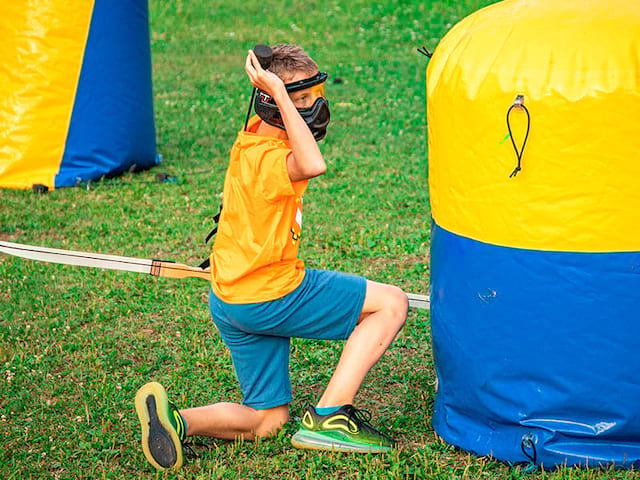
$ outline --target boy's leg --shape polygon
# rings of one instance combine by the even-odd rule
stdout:
[[[150,463],[159,470],[180,468],[183,462],[182,446],[187,436],[200,435],[232,440],[238,438],[248,440],[273,434],[289,419],[288,405],[282,405],[271,409],[259,410],[233,403],[221,403],[179,411],[168,399],[164,388],[158,382],[150,382],[141,387],[136,394],[135,405],[142,429],[142,445],[145,456]]]
[[[318,403],[317,407],[328,407],[352,404],[356,393],[369,370],[380,358],[390,345],[405,322],[408,309],[408,300],[406,294],[397,287],[371,281],[367,281],[366,293],[361,315],[357,325],[348,339],[343,349],[339,362],[329,383]]]
[[[290,338],[256,334],[240,330],[236,326],[217,318],[216,325],[221,336],[230,351],[234,367],[244,398],[244,404],[222,402],[204,406],[186,409],[180,411],[187,423],[187,435],[201,435],[232,440],[239,438],[250,440],[256,437],[264,437],[276,432],[289,418],[288,404],[291,399],[291,391],[288,368]],[[231,307],[235,316],[243,316],[245,308],[241,305]],[[214,305],[211,311],[219,313]]]
[[[187,435],[202,435],[231,440],[238,438],[248,440],[273,434],[289,420],[288,405],[291,399],[288,365],[290,342],[289,338],[250,332],[251,322],[244,329],[238,325],[240,317],[254,320],[265,316],[259,303],[250,306],[236,305],[224,305],[211,294],[210,303],[212,316],[220,335],[229,349],[244,398],[245,405],[223,402],[200,407],[179,410],[168,401],[166,393],[160,384],[153,382],[142,386],[136,397],[136,408],[141,423],[143,452],[150,463],[160,470],[169,468],[178,469],[182,463],[182,445]]]
[[[222,402],[211,405],[180,410],[180,412],[186,421],[188,436],[199,435],[231,440],[238,438],[251,441],[257,437],[264,437],[272,435],[289,420],[289,413],[288,404],[262,410],[258,410],[245,405],[226,402]]]
[[[396,444],[393,440],[375,429],[369,423],[370,415],[352,406],[356,392],[370,369],[384,353],[404,324],[408,308],[408,298],[399,288],[374,282],[367,281],[365,298],[359,319],[347,341],[337,367],[317,407],[310,407],[304,414],[301,427],[291,440],[294,447],[325,450],[368,452],[373,453],[389,451]]]
[[[181,410],[182,415],[187,422],[187,435],[202,435],[231,440],[238,438],[248,440],[273,434],[289,419],[288,404],[291,399],[291,388],[289,378],[289,356],[290,338],[262,334],[254,328],[254,323],[267,316],[261,309],[262,304],[224,304],[211,291],[210,298],[210,307],[212,318],[222,339],[230,352],[235,372],[243,394],[243,404],[224,402]]]

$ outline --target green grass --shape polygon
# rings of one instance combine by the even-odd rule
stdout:
[[[491,1],[387,2],[351,1],[228,2],[204,0],[166,2],[154,0],[150,4],[157,137],[164,164],[150,171],[41,195],[20,191],[0,191],[0,239],[56,247],[152,258],[167,258],[194,264],[208,255],[203,241],[218,207],[228,151],[243,121],[251,89],[243,69],[246,50],[257,43],[299,42],[330,74],[328,90],[333,111],[329,134],[321,146],[328,164],[328,174],[312,182],[305,200],[305,224],[301,254],[310,267],[348,271],[424,294],[428,288],[429,215],[425,129],[425,59],[414,50],[422,44],[432,50],[451,25]],[[2,256],[0,266],[0,478],[157,478],[142,456],[133,398],[138,387],[151,379],[162,382],[178,405],[190,406],[240,398],[228,354],[208,318],[206,283],[197,280],[175,281],[132,274],[37,263]],[[436,437],[430,424],[435,382],[427,312],[412,311],[402,335],[368,376],[356,402],[374,413],[376,423],[392,430],[403,446],[389,455],[365,456],[298,451],[288,444],[294,426],[289,426],[275,439],[253,443],[214,441],[197,448],[200,458],[187,464],[179,473],[158,476],[195,479],[220,478],[506,478],[557,479],[638,478],[636,472],[568,469],[530,474],[495,461],[459,452]],[[317,400],[339,356],[341,344],[295,340],[292,356],[293,416],[299,416],[308,403]],[[155,175],[163,170],[178,177],[177,183],[156,184]]]

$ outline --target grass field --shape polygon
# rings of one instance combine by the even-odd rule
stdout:
[[[415,51],[420,45],[433,49],[452,24],[491,1],[305,1],[223,2],[219,0],[150,1],[157,140],[163,163],[150,171],[41,195],[23,191],[0,191],[0,239],[54,247],[198,263],[209,254],[203,241],[219,204],[228,151],[243,123],[251,88],[242,69],[247,49],[258,43],[301,43],[330,75],[328,87],[333,116],[329,134],[321,146],[329,167],[326,175],[313,181],[305,198],[305,224],[301,253],[308,266],[353,272],[418,293],[428,292],[429,207],[425,129],[425,58]],[[143,456],[133,402],[136,389],[149,380],[161,381],[179,406],[193,406],[223,400],[241,400],[230,359],[208,316],[206,283],[199,280],[172,281],[133,274],[38,263],[1,256],[0,267],[0,478],[158,478]],[[288,442],[295,425],[288,425],[276,439],[252,443],[205,440],[196,449],[200,458],[191,461],[178,473],[158,477],[198,479],[219,478],[435,478],[628,479],[640,477],[631,471],[565,469],[527,474],[524,470],[455,450],[436,437],[430,424],[435,384],[428,312],[412,311],[402,335],[368,376],[356,402],[373,413],[376,424],[395,433],[402,447],[389,455],[365,456],[299,451]],[[341,345],[295,339],[292,353],[293,417],[318,398],[339,356]],[[177,176],[177,183],[157,183],[154,176],[161,171]]]

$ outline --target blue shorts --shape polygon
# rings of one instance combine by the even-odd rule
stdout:
[[[366,278],[338,272],[306,269],[304,278],[300,286],[288,295],[272,301],[249,304],[229,304],[221,301],[211,291],[209,302],[211,314],[222,339],[229,349],[243,395],[243,403],[255,409],[265,409],[290,403],[292,396],[289,374],[290,337],[318,339],[347,339],[354,329],[362,310],[366,291]]]

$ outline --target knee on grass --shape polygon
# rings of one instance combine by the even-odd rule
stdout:
[[[275,435],[282,427],[286,423],[290,420],[288,409],[288,406],[275,407],[275,408],[257,411],[260,417],[259,425],[254,429],[254,439],[259,437],[263,438]]]

